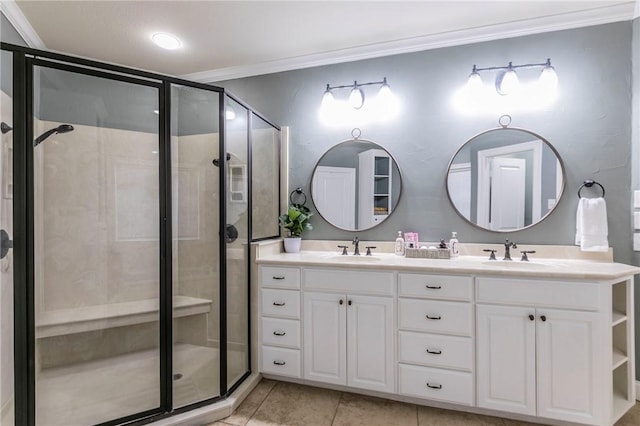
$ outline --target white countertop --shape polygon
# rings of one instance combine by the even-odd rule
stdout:
[[[260,256],[256,259],[257,264],[271,265],[319,266],[323,267],[374,270],[400,270],[416,272],[433,272],[437,273],[512,276],[524,276],[540,278],[587,279],[592,280],[609,280],[626,277],[640,273],[640,267],[618,263],[592,260],[535,258],[528,262],[523,262],[519,260],[505,261],[500,260],[490,261],[487,256],[462,256],[450,259],[436,259],[408,258],[387,253],[380,253],[370,257],[362,255],[358,256],[349,255],[343,256],[336,252],[322,251],[304,251],[300,253],[283,253]]]

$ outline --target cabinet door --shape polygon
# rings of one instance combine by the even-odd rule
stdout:
[[[348,296],[347,317],[347,344],[348,386],[387,392],[394,392],[393,356],[394,352],[393,329],[393,299],[389,297],[367,296]]]
[[[336,384],[346,384],[346,295],[306,292],[304,296],[304,377],[306,379]]]
[[[604,321],[597,313],[544,309],[537,309],[536,327],[537,341],[537,361],[538,371],[537,384],[538,416],[581,423],[594,424],[602,424],[602,401],[606,399],[605,384],[602,371],[604,347],[602,325]]]
[[[530,320],[529,315],[535,316],[535,310],[531,308],[484,305],[477,304],[476,309],[477,317],[477,405],[480,407],[530,415],[536,415],[536,395],[535,334],[536,320]]]

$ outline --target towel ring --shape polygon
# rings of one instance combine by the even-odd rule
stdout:
[[[594,185],[598,185],[601,189],[602,191],[602,195],[603,199],[605,195],[605,190],[603,186],[599,183],[593,180],[589,179],[585,180],[578,190],[578,197],[581,198],[581,190],[585,187],[590,188]]]
[[[304,206],[306,203],[307,199],[306,195],[303,191],[302,188],[298,187],[290,193],[289,199],[291,204]],[[297,203],[293,201],[294,196],[299,196],[303,197],[303,199],[302,203]]]

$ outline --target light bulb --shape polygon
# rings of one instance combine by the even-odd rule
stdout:
[[[321,109],[325,110],[325,111],[331,108],[333,108],[335,101],[335,100],[328,84],[323,96],[321,105]]]
[[[543,69],[540,75],[539,80],[540,85],[542,89],[547,90],[556,90],[558,83],[558,79],[557,75],[553,66],[552,67],[549,62]]]
[[[519,82],[519,80],[515,70],[512,67],[510,62],[507,70],[503,73],[499,74],[496,83],[496,88],[499,94],[503,95],[507,95],[511,93],[517,89]]]
[[[470,91],[475,92],[477,92],[482,88],[483,84],[480,74],[476,71],[476,66],[474,65],[472,72],[469,76],[467,82],[467,87]]]
[[[378,93],[378,98],[380,102],[387,103],[391,101],[392,101],[393,95],[390,88],[389,84],[386,82],[386,78],[385,78],[381,87]]]
[[[351,91],[349,98],[349,104],[352,108],[357,109],[363,108],[362,107],[364,103],[364,95],[363,91],[359,88],[358,89],[357,84],[358,83],[354,82],[354,86],[352,90]]]

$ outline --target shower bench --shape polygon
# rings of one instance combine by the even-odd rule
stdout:
[[[79,307],[42,312],[37,314],[36,333],[36,338],[46,338],[131,325],[158,321],[158,311],[159,303],[158,299],[146,299],[136,301]],[[207,313],[211,311],[212,300],[183,296],[175,296],[173,317],[178,318]]]

